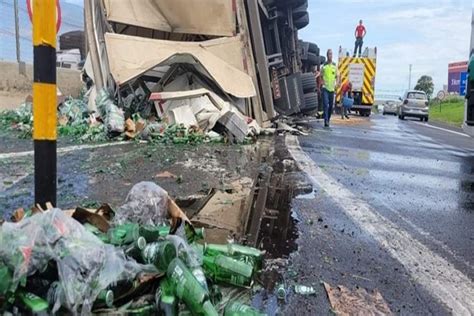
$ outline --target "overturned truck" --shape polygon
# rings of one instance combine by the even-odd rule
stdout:
[[[308,0],[264,0],[146,0],[141,1],[123,0],[85,0],[87,42],[89,53],[84,69],[86,77],[92,85],[89,110],[95,111],[95,96],[101,91],[106,90],[126,113],[145,111],[154,102],[153,110],[167,114],[177,121],[209,126],[230,111],[254,119],[261,127],[279,114],[289,115],[316,112],[320,105],[315,72],[324,60],[319,54],[319,49],[316,44],[298,40],[298,30],[309,24]],[[188,105],[184,110],[182,104]]]

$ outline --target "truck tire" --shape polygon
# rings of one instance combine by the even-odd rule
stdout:
[[[317,64],[321,61],[320,60],[319,56],[318,56],[313,53],[307,53],[307,55],[306,56],[302,56],[301,59],[305,64],[312,66],[319,65]]]
[[[324,56],[319,56],[319,65],[324,65],[326,62],[326,57]]]
[[[307,26],[308,25],[310,21],[309,19],[309,15],[307,12],[305,15],[298,19],[294,21],[294,25],[298,30],[303,28]]]
[[[295,7],[300,6],[308,2],[308,0],[275,0],[277,6],[280,7],[286,7],[291,6]]]
[[[310,42],[308,42],[309,46],[308,48],[308,52],[312,53],[318,56],[320,55],[320,50],[317,44]]]
[[[301,79],[303,89],[304,93],[314,92],[316,89],[317,85],[315,75],[311,72],[307,73],[303,73]]]
[[[319,105],[319,100],[318,95],[316,92],[312,92],[304,95],[305,103],[305,105],[303,109],[302,110],[303,113],[307,113],[312,112],[316,110],[317,112]]]
[[[302,4],[298,6],[293,9],[293,19],[296,20],[302,17],[307,13],[308,7],[308,3],[307,1]]]

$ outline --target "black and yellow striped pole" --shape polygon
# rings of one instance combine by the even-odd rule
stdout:
[[[33,109],[34,120],[33,128],[35,170],[35,203],[45,206],[46,202],[50,202],[56,207],[56,196],[57,182],[56,178],[57,170],[56,142],[57,134],[57,118],[56,101],[57,97],[56,86],[56,0],[33,0],[33,34],[34,56]]]

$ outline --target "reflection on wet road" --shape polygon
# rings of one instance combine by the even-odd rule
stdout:
[[[382,276],[359,266],[339,263],[337,269],[342,270],[361,269],[372,279],[388,279],[387,291],[381,291],[391,303],[393,309],[402,311],[408,305],[414,305],[408,313],[418,313],[417,306],[426,312],[427,308],[436,310],[437,303],[456,314],[468,314],[474,311],[474,139],[437,129],[433,129],[408,121],[401,121],[391,117],[374,116],[369,120],[346,123],[337,123],[329,130],[324,130],[316,123],[314,133],[307,137],[286,139],[289,149],[303,171],[307,173],[315,185],[316,191],[329,197],[328,202],[320,203],[296,200],[296,207],[309,210],[302,217],[311,217],[315,209],[319,217],[323,215],[338,228],[353,225],[360,229],[360,234],[353,240],[354,246],[367,237],[370,241],[362,241],[380,248],[366,251],[372,255],[381,257],[373,260],[387,272]],[[422,289],[417,290],[417,303],[399,301],[391,294],[392,288],[405,288],[413,282]],[[391,271],[405,271],[409,280],[404,280]],[[348,262],[361,261],[355,254],[348,253]],[[374,282],[368,282],[368,287],[385,288]],[[335,238],[331,247],[342,247]],[[390,255],[384,260],[382,253]]]

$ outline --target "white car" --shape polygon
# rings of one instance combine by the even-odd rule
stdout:
[[[398,108],[397,101],[386,101],[383,106],[383,115],[389,114],[393,115],[397,115],[398,113]]]
[[[428,122],[429,118],[429,103],[427,95],[424,91],[419,91],[413,90],[405,93],[404,97],[401,98],[402,104],[399,105],[398,110],[398,115],[399,119],[403,120],[407,117],[413,117],[418,118],[422,121]]]

